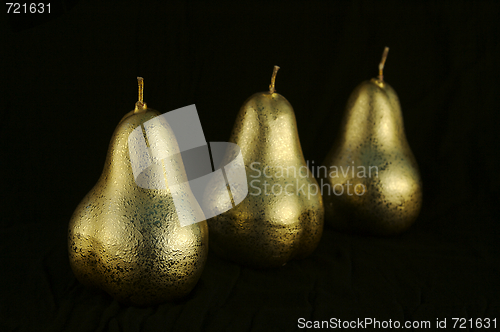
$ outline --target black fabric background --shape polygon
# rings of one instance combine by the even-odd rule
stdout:
[[[244,3],[155,3],[79,1],[52,2],[53,14],[44,16],[1,14],[0,123],[1,188],[0,215],[0,331],[287,331],[297,329],[298,319],[316,320],[368,318],[397,321],[429,320],[435,329],[436,319],[447,319],[448,328],[453,325],[451,318],[495,318],[500,326],[500,253],[498,141],[500,10],[499,2],[353,2],[299,1]],[[407,138],[420,166],[424,187],[424,206],[416,224],[402,236],[383,238],[344,234],[326,228],[318,248],[309,258],[272,270],[252,270],[223,260],[210,253],[204,272],[195,289],[183,300],[148,308],[123,307],[107,295],[90,291],[77,282],[68,264],[66,244],[67,224],[73,211],[100,176],[111,135],[122,116],[133,108],[137,98],[137,75],[145,78],[145,102],[162,113],[196,103],[207,141],[227,141],[239,106],[253,93],[267,90],[274,64],[281,66],[275,87],[294,106],[305,159],[319,165],[333,143],[347,98],[358,83],[377,75],[377,68],[384,45],[391,48],[384,73],[387,82],[397,91],[402,105]]]

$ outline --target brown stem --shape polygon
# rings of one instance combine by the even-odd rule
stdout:
[[[144,79],[141,77],[137,77],[138,83],[138,103],[141,105],[143,105],[143,95],[144,83]]]
[[[384,49],[381,61],[379,64],[379,73],[378,78],[382,83],[383,81],[383,71],[386,59],[388,55],[389,47],[385,47],[385,49]]]
[[[134,111],[137,113],[147,108],[146,103],[144,103],[143,99],[144,79],[141,77],[137,77],[138,83],[138,101],[137,101],[135,106],[136,106]]]
[[[275,65],[274,68],[271,80],[271,83],[269,87],[269,90],[271,94],[275,93],[275,81],[277,73],[280,68],[280,67]]]

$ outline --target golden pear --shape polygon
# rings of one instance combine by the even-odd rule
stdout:
[[[138,186],[134,177],[129,150],[130,134],[137,128],[144,130],[144,124],[161,114],[149,108],[142,102],[142,78],[139,82],[139,100],[135,109],[123,117],[112,136],[103,172],[96,184],[77,207],[70,221],[68,243],[70,263],[76,277],[84,284],[103,289],[119,301],[140,306],[154,304],[184,296],[191,291],[200,277],[207,257],[208,247],[208,229],[205,221],[181,227],[166,177],[161,176],[166,167],[178,173],[179,181],[186,180],[184,168],[179,154],[156,165],[151,165],[153,171],[148,173],[149,180],[163,182],[164,189],[149,189]],[[141,134],[140,139],[146,142],[150,152],[154,154],[154,149],[164,148],[174,151],[178,150],[177,141],[168,126],[162,125],[148,128],[150,135]],[[188,212],[199,217],[202,212],[198,205]],[[158,139],[163,140],[163,144],[157,144]]]
[[[340,230],[370,233],[380,235],[396,234],[406,230],[416,219],[422,206],[422,185],[418,165],[406,139],[399,99],[392,87],[383,80],[382,72],[388,50],[386,47],[379,69],[379,77],[361,83],[352,93],[348,101],[338,137],[323,163],[323,167],[317,169],[322,183],[328,183],[323,189],[327,223]]]
[[[235,262],[257,268],[282,266],[292,259],[306,257],[316,248],[322,234],[324,215],[323,203],[317,183],[305,163],[298,135],[296,120],[292,106],[283,96],[275,92],[274,85],[276,73],[279,67],[275,66],[269,91],[255,94],[245,101],[238,114],[229,141],[238,145],[242,152],[248,185],[248,194],[243,201],[228,211],[208,220],[210,235],[210,246],[219,255]],[[221,201],[216,191],[209,195],[213,202]]]

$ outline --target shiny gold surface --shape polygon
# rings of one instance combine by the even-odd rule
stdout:
[[[155,110],[144,108],[142,103],[127,115],[119,123],[111,140],[103,172],[97,183],[77,207],[70,221],[68,244],[70,263],[75,275],[82,283],[100,288],[104,290],[120,301],[137,305],[149,305],[181,297],[190,292],[200,277],[206,260],[208,249],[208,231],[206,221],[181,227],[177,216],[172,197],[169,190],[144,189],[137,186],[132,173],[128,148],[128,136],[138,126],[160,114]],[[180,159],[176,160],[180,179],[185,177],[184,167]],[[192,213],[202,213],[201,209]]]
[[[319,192],[309,188],[318,185],[305,163],[298,135],[294,111],[289,102],[278,93],[262,92],[253,95],[244,103],[239,112],[229,141],[238,144],[242,151],[248,182],[248,195],[239,205],[224,213],[208,220],[211,248],[220,255],[236,262],[254,267],[270,267],[281,266],[293,258],[303,258],[310,254],[316,247],[322,235],[324,212],[322,198]],[[274,78],[269,90],[274,90]],[[217,193],[213,193],[214,201],[217,201]]]
[[[328,168],[328,176],[325,176],[324,168],[320,173],[322,182],[329,184],[331,190],[323,192],[327,222],[340,230],[358,231],[381,235],[387,235],[399,233],[405,230],[416,220],[422,206],[422,185],[417,163],[405,136],[402,114],[398,97],[392,87],[379,78],[363,82],[354,90],[348,101],[340,132],[332,148],[322,164]]]

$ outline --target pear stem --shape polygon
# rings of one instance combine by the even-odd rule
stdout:
[[[274,68],[273,73],[271,79],[271,84],[269,86],[269,90],[271,94],[275,93],[275,81],[277,73],[280,68],[280,67],[275,65]]]
[[[141,110],[146,109],[147,107],[143,100],[143,99],[144,79],[141,77],[137,77],[138,83],[138,102],[136,102],[136,106],[135,111],[138,112]]]
[[[143,102],[143,97],[144,79],[141,77],[137,77],[138,83],[138,101],[142,106]]]
[[[383,81],[383,71],[386,59],[388,55],[389,49],[389,47],[385,47],[384,51],[383,52],[381,61],[379,64],[379,73],[378,78],[382,83]]]

